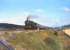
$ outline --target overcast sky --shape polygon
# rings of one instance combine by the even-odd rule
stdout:
[[[32,21],[33,20],[38,23],[46,26],[54,26],[52,27],[58,26],[70,24],[70,0],[0,0],[0,23],[10,23],[15,24],[24,25],[24,22],[28,15],[36,15],[32,17]]]

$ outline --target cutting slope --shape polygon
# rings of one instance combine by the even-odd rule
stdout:
[[[64,30],[63,30],[66,34],[70,36],[70,29],[66,29]]]

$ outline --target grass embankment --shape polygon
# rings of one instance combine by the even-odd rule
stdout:
[[[54,35],[54,31],[50,30],[44,30],[42,31],[25,31],[18,33],[12,33],[12,32],[9,34],[12,34],[8,36],[8,32],[7,34],[6,32],[7,35],[4,35],[4,38],[5,36],[8,40],[8,42],[9,42],[13,45],[15,46],[16,50],[62,50],[63,48],[62,47],[62,43],[58,36]]]

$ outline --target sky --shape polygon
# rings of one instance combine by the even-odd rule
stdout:
[[[13,24],[24,25],[24,21],[26,20],[27,16],[30,16],[28,15],[32,16],[31,19],[32,20],[42,25],[53,27],[65,25],[70,24],[70,0],[0,0],[0,23],[9,23]]]

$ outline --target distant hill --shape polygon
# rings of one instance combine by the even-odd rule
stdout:
[[[67,25],[56,27],[53,29],[58,30],[70,29],[70,24]]]
[[[62,26],[62,29],[70,29],[70,24],[68,25],[66,25]]]
[[[24,26],[13,24],[4,23],[0,23],[0,30],[12,30],[19,29],[23,29],[24,27]]]
[[[59,30],[70,29],[70,25],[66,25],[58,27],[55,27],[55,28],[42,25],[39,24],[33,21],[26,21],[25,25],[19,25],[6,23],[0,23],[0,30],[12,30],[21,29],[25,29],[25,28],[29,29],[30,26],[32,30],[33,29],[38,29],[36,28],[44,29],[48,29]]]

